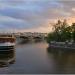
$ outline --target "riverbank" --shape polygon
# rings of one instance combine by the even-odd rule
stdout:
[[[57,48],[59,52],[59,49],[60,49],[64,51],[65,50],[65,51],[69,51],[69,50],[75,50],[75,43],[71,43],[71,42],[51,42],[49,43],[49,48],[54,48],[54,49]],[[63,49],[64,49],[64,50]]]

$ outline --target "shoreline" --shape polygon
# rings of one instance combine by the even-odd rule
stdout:
[[[49,48],[55,48],[60,49],[71,50],[75,50],[75,43],[72,43],[68,42],[70,43],[60,42],[56,42],[52,43],[49,43]]]

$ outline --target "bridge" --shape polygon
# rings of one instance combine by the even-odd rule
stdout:
[[[29,32],[25,32],[23,33],[17,33],[13,34],[15,37],[20,39],[24,41],[28,41],[41,40],[45,40],[47,37],[47,33],[41,33],[35,32],[33,33]]]
[[[43,33],[33,32],[35,33],[29,32],[19,32],[15,33],[0,33],[1,36],[2,34],[5,35],[3,34],[8,35],[12,35],[16,37],[16,39],[18,39],[22,41],[28,41],[41,40],[45,40],[46,39],[48,34],[47,33]]]

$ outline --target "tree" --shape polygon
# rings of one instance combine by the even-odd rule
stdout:
[[[60,41],[61,35],[60,34],[56,32],[51,32],[53,33],[49,33],[47,39],[48,44],[50,41]]]
[[[75,23],[72,23],[71,29],[72,31],[72,37],[75,43]]]
[[[62,23],[59,19],[57,23],[53,25],[54,32],[58,32],[60,28],[60,27],[62,24]]]
[[[55,30],[51,33],[49,33],[48,38],[47,42],[48,40],[48,42],[53,41],[68,41],[66,40],[70,41],[71,39],[71,32],[72,28],[69,26],[68,25],[67,21],[65,19],[62,23],[59,19],[57,23],[53,25],[54,29]],[[74,25],[73,24],[73,26],[74,26]]]
[[[61,38],[63,39],[60,40],[65,41],[70,41],[71,39],[71,31],[70,33],[71,27],[69,25],[68,27],[63,29],[61,34]]]

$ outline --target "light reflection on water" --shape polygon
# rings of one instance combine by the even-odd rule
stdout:
[[[75,52],[73,51],[74,52],[70,52],[60,53],[62,54],[55,52],[51,52],[49,47],[48,49],[48,44],[45,42],[36,42],[38,43],[34,42],[36,43],[29,43],[25,44],[27,43],[23,44],[25,43],[21,44],[17,44],[16,47],[16,49],[11,51],[8,53],[8,52],[3,54],[3,53],[0,52],[0,60],[8,60],[8,58],[10,59],[15,58],[13,63],[12,61],[11,63],[13,64],[8,63],[10,64],[7,64],[7,66],[0,67],[0,73],[5,74],[5,73],[14,74],[48,74],[52,73],[50,74],[55,73],[75,73],[75,58],[74,60],[75,56]]]

